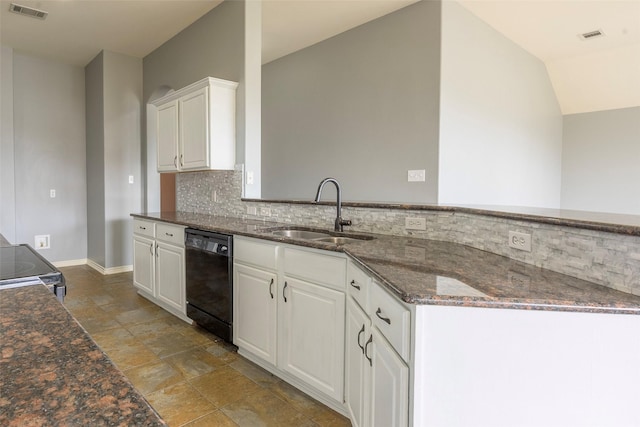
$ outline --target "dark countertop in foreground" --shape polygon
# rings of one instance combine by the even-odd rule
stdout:
[[[33,286],[0,290],[0,426],[48,425],[53,426],[162,426],[166,425],[148,403],[134,388],[45,286]]]
[[[368,234],[376,239],[358,241],[338,246],[334,244],[273,236],[268,229],[295,225],[181,212],[163,213],[131,214],[139,218],[163,221],[223,233],[241,235],[309,247],[346,253],[403,301],[413,304],[448,305],[479,307],[614,313],[625,314],[640,314],[640,296],[636,296],[487,252],[459,244],[406,237]]]

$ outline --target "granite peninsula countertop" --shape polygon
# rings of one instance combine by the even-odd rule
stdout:
[[[148,403],[135,389],[45,286],[35,285],[25,287],[0,290],[0,426],[162,426],[166,425]]]
[[[591,312],[627,314],[640,314],[640,297],[590,282],[530,265],[498,255],[459,244],[400,236],[381,235],[366,233],[346,233],[367,235],[375,238],[371,240],[359,240],[341,245],[275,236],[269,230],[280,227],[291,227],[295,225],[273,222],[181,212],[131,214],[142,219],[157,220],[205,230],[245,236],[345,253],[403,301],[412,304],[446,305],[497,308]]]

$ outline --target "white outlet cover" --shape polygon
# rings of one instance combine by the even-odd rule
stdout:
[[[134,182],[134,177],[133,175],[129,175],[128,180],[129,184],[133,184]]]
[[[55,198],[56,196],[56,190],[54,189],[50,189],[50,198]]]
[[[531,252],[531,234],[512,231],[510,231],[508,236],[509,240],[509,247],[519,250],[525,251],[527,252]]]
[[[426,218],[414,217],[406,217],[405,220],[405,229],[410,230],[426,230]]]
[[[409,170],[408,173],[408,182],[425,182],[426,178],[426,171],[424,170]]]
[[[253,171],[247,171],[246,178],[246,184],[249,185],[253,185],[254,183],[254,175]]]
[[[34,246],[36,250],[47,249],[51,248],[50,247],[50,235],[36,235],[34,238]]]

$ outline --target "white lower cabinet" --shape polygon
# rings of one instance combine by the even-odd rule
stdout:
[[[295,248],[266,241],[236,236],[234,242],[234,342],[239,348],[239,352],[326,404],[344,413],[344,332],[345,310],[345,280],[346,258],[340,253],[325,254],[321,251]],[[318,270],[318,265],[331,265],[332,269],[325,274]]]
[[[285,276],[282,291],[282,299],[279,303],[278,318],[279,355],[278,360],[279,367],[323,393],[338,401],[343,402],[345,293],[312,283]]]
[[[133,252],[134,250],[133,283],[138,289],[141,295],[175,315],[186,321],[192,323],[186,316],[186,303],[184,226],[138,219],[134,220]]]
[[[277,275],[272,272],[247,266],[236,262],[234,266],[234,341],[236,345],[249,351],[272,364],[276,365],[276,357],[277,303],[276,299],[277,285]],[[238,248],[236,239],[236,254]]]
[[[409,364],[398,353],[387,337],[400,343],[408,342],[410,337],[410,312],[383,290],[375,281],[365,279],[360,271],[354,268],[350,262],[347,283],[360,283],[358,287],[349,288],[349,300],[347,304],[346,339],[346,360],[345,403],[353,425],[359,427],[373,426],[382,427],[404,427],[409,425]],[[366,312],[358,303],[363,301],[371,301]],[[368,290],[375,296],[370,298],[362,292]],[[359,276],[358,280],[353,282],[355,276]],[[384,325],[383,331],[378,328]]]

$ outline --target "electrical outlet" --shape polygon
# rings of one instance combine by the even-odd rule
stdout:
[[[426,230],[426,220],[425,218],[413,217],[406,217],[405,220],[405,229],[410,230]]]
[[[42,249],[49,249],[50,247],[50,235],[36,235],[34,239],[34,243],[35,249],[39,250]]]
[[[246,184],[249,185],[253,185],[254,183],[254,172],[252,171],[247,171],[246,176]]]
[[[212,190],[211,197],[212,202],[217,202],[217,192],[216,190]]]
[[[56,190],[54,189],[50,189],[50,198],[55,198],[56,196]]]
[[[509,238],[509,247],[527,252],[531,252],[531,234],[509,231],[508,240]]]
[[[425,182],[426,176],[426,171],[424,170],[409,170],[408,173],[408,182]]]
[[[129,184],[133,184],[134,182],[134,177],[133,175],[129,175],[128,178],[128,182]]]
[[[267,217],[271,216],[271,212],[270,208],[262,207],[260,209],[260,215],[263,216],[267,216]]]
[[[254,206],[247,206],[247,214],[250,215],[257,215],[257,208]]]

